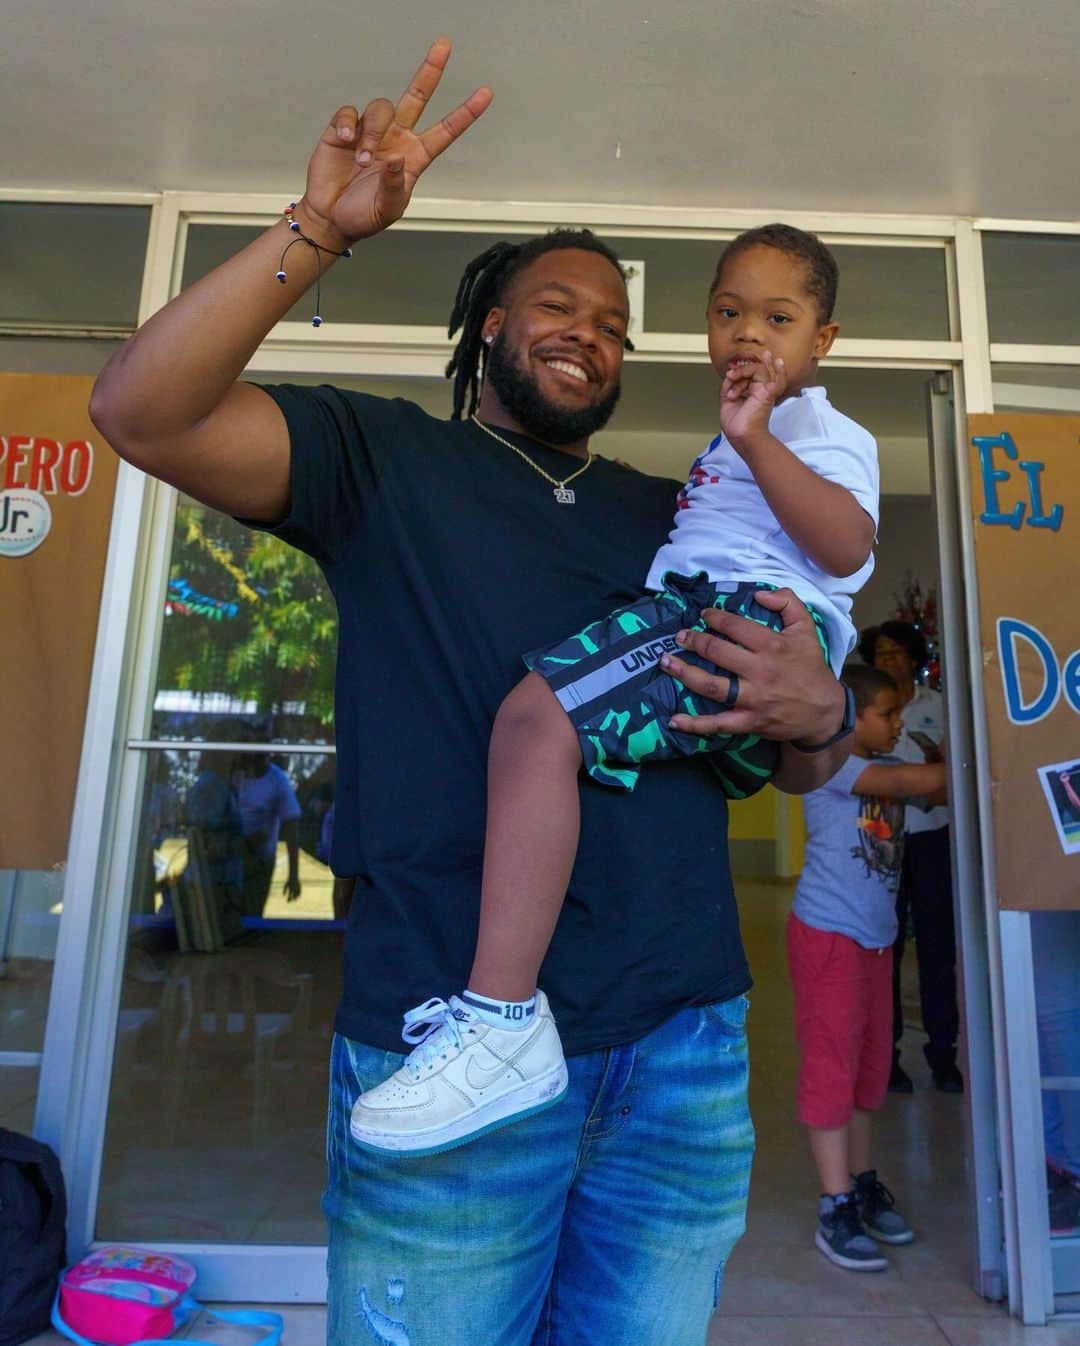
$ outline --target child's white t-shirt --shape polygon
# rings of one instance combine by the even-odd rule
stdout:
[[[660,590],[666,572],[689,576],[704,571],[714,581],[766,582],[791,588],[803,602],[815,604],[827,622],[832,668],[837,674],[855,643],[855,629],[849,618],[853,599],[874,570],[873,554],[852,576],[834,577],[817,566],[782,530],[745,462],[721,433],[693,463],[688,482],[679,493],[673,530],[654,558],[645,587]],[[776,405],[769,419],[769,431],[817,474],[849,490],[877,526],[879,515],[879,471],[875,440],[866,430],[830,405],[824,387],[814,386]]]

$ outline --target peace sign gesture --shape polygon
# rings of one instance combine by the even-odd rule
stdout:
[[[305,194],[299,205],[318,241],[339,250],[355,241],[383,231],[404,213],[418,178],[443,151],[473,125],[491,103],[493,94],[488,87],[477,88],[463,103],[426,131],[418,134],[414,129],[439,83],[451,52],[450,41],[438,38],[395,106],[386,98],[373,99],[360,114],[354,105],[338,108],[320,138],[308,166]]]

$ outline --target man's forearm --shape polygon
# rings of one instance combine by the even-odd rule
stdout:
[[[281,838],[286,845],[290,877],[297,877],[299,870],[299,846],[298,842],[299,834],[297,820],[291,820],[282,824]]]
[[[849,490],[814,471],[775,436],[767,433],[738,450],[752,473],[765,499],[784,531],[806,555],[831,576],[846,576],[855,573],[866,561],[874,540],[874,523]]]
[[[793,743],[785,743],[781,745],[779,766],[772,779],[773,786],[787,794],[800,795],[821,787],[838,771],[850,754],[854,736],[850,735],[817,753],[800,752]]]
[[[315,281],[317,270],[315,250],[300,240],[285,260],[286,283],[276,281],[283,250],[297,237],[283,220],[229,260],[183,292],[151,318],[110,360],[96,382],[90,411],[98,427],[121,453],[140,444],[167,441],[184,435],[212,412],[240,376],[266,335]],[[339,240],[330,237],[325,224],[304,214],[302,203],[295,215],[305,233],[337,251]],[[336,259],[325,251],[320,255],[324,272]]]
[[[832,681],[828,697],[815,707],[817,724],[805,738],[781,743],[780,763],[772,781],[776,788],[788,794],[804,794],[825,784],[839,769],[850,753],[854,743],[854,735],[849,733],[828,746],[814,751],[815,745],[828,743],[842,728],[848,697],[840,683]]]

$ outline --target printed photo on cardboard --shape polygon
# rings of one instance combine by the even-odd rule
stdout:
[[[1063,850],[1066,854],[1080,853],[1080,760],[1072,760],[1039,767],[1038,773],[1043,789]]]

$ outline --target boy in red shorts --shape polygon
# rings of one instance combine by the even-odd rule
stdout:
[[[854,753],[827,785],[805,796],[807,854],[787,928],[788,957],[795,998],[796,1033],[801,1057],[797,1096],[798,1118],[806,1127],[822,1187],[815,1244],[831,1262],[851,1270],[884,1270],[888,1264],[872,1240],[890,1244],[910,1243],[914,1235],[871,1163],[871,1118],[885,1100],[892,1057],[892,949],[896,934],[896,895],[902,859],[905,802],[914,799],[943,800],[946,776],[944,764],[914,765],[887,759],[902,730],[897,688],[882,670],[857,666],[843,670],[842,679],[853,691],[856,711]]]

